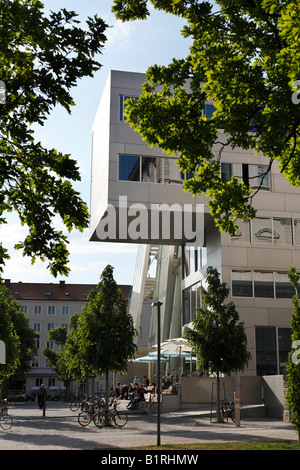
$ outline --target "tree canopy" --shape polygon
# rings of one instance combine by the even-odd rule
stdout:
[[[300,25],[299,21],[300,5],[296,0],[283,1],[279,0],[244,1],[238,0],[218,0],[214,2],[191,0],[115,0],[113,10],[118,17],[124,21],[147,18],[151,13],[150,4],[156,9],[184,18],[187,22],[181,34],[192,40],[190,54],[167,65],[152,65],[148,70],[140,100],[130,100],[126,108],[128,121],[150,145],[157,145],[170,154],[178,155],[181,171],[194,172],[194,177],[184,182],[184,189],[194,194],[207,193],[210,209],[219,229],[234,233],[236,229],[236,218],[254,218],[255,212],[254,191],[236,175],[225,181],[219,176],[223,150],[228,146],[250,150],[249,154],[261,153],[270,159],[265,173],[269,172],[274,162],[278,161],[280,170],[292,185],[300,187],[300,109],[298,96],[300,87],[300,61]],[[214,100],[215,111],[210,117],[203,111],[208,100]]]
[[[28,227],[26,239],[15,246],[34,261],[38,256],[43,262],[47,260],[50,271],[54,276],[58,274],[67,275],[69,269],[67,265],[68,256],[67,237],[54,225],[55,218],[59,217],[68,230],[76,229],[82,230],[88,226],[89,218],[87,205],[73,187],[71,182],[81,180],[76,161],[56,149],[48,149],[35,139],[34,126],[43,124],[55,106],[60,105],[70,114],[74,103],[70,91],[82,77],[92,77],[101,66],[97,59],[106,39],[104,32],[107,26],[103,20],[96,16],[88,19],[81,25],[75,12],[62,9],[45,16],[43,3],[38,0],[0,0],[1,21],[0,26],[0,82],[5,84],[5,99],[3,99],[3,86],[0,105],[0,223],[6,223],[6,211],[16,211],[22,224]],[[0,251],[0,267],[8,256],[7,250],[1,246]]]

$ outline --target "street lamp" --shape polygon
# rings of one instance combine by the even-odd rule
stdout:
[[[163,303],[159,301],[151,303],[151,307],[157,307],[157,400],[158,398],[157,405],[157,446],[160,446],[160,345],[161,341],[160,336],[161,336],[160,331],[160,308],[162,304]]]

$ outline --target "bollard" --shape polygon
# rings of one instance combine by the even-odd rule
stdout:
[[[235,424],[236,426],[240,426],[240,401],[239,394],[238,392],[234,392],[234,397],[235,415]]]

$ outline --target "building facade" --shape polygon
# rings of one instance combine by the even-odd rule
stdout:
[[[253,221],[240,221],[238,233],[234,237],[218,231],[208,210],[207,199],[204,195],[196,196],[183,192],[182,183],[186,175],[181,174],[174,158],[169,157],[156,147],[150,148],[126,122],[124,112],[127,97],[139,98],[145,74],[111,71],[93,125],[90,241],[135,242],[139,244],[130,310],[138,330],[143,322],[143,302],[149,298],[161,301],[161,341],[181,336],[184,328],[192,322],[195,316],[195,309],[202,304],[198,288],[205,285],[206,266],[217,268],[223,281],[231,288],[228,301],[233,301],[246,330],[248,346],[252,359],[244,374],[251,375],[280,374],[287,360],[287,355],[291,348],[290,331],[290,319],[293,311],[291,299],[293,294],[287,275],[291,265],[300,266],[300,190],[291,186],[280,173],[278,165],[274,161],[271,171],[265,176],[270,161],[266,156],[236,148],[224,147],[220,165],[222,179],[236,176],[254,189],[260,188],[254,199],[257,216]],[[156,315],[152,314],[149,330],[148,347],[156,343]],[[188,232],[183,214],[192,214],[195,231]],[[220,131],[219,146],[226,141],[226,135]],[[213,104],[209,102],[203,112],[210,114]],[[214,150],[217,157],[220,147],[216,146]],[[169,233],[163,223],[169,224]]]
[[[5,284],[13,296],[20,304],[22,313],[25,313],[29,320],[29,325],[39,336],[37,344],[38,351],[36,356],[32,358],[31,371],[26,374],[26,383],[21,385],[29,394],[43,383],[48,390],[49,395],[54,394],[59,390],[63,389],[64,384],[59,379],[48,363],[47,358],[41,353],[46,346],[57,351],[58,346],[48,340],[48,333],[55,327],[67,327],[71,316],[76,313],[81,314],[89,292],[96,287],[96,285],[86,284],[71,284],[61,281],[58,283],[34,283],[12,282],[9,280],[5,280]],[[130,297],[131,285],[122,285],[118,287],[122,290],[124,300]]]

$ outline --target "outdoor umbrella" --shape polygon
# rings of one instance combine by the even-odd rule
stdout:
[[[151,355],[147,356],[140,357],[132,361],[133,362],[142,362],[146,363],[157,362],[157,356],[149,356]],[[160,360],[160,362],[168,362],[168,359],[163,357],[161,357]]]

